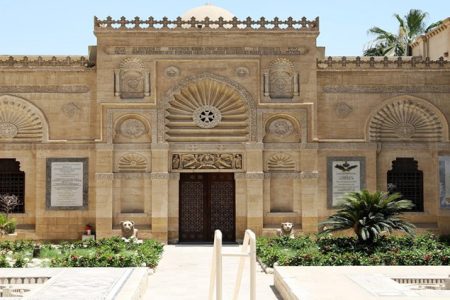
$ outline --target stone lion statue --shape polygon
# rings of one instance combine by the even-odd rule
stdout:
[[[123,221],[120,223],[121,227],[122,238],[125,239],[129,240],[130,239],[137,239],[137,237],[138,229],[134,228],[135,221],[130,221],[126,220],[128,221]]]
[[[293,223],[287,222],[283,222],[285,223],[281,223],[281,228],[277,230],[277,232],[278,236],[283,237],[288,236],[286,237],[294,238]]]

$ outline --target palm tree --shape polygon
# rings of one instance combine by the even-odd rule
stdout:
[[[416,37],[427,32],[441,23],[442,22],[436,22],[427,27],[425,24],[425,20],[428,15],[429,14],[418,9],[411,9],[403,18],[398,14],[394,14],[394,16],[397,20],[399,24],[398,34],[391,33],[379,27],[375,26],[369,29],[368,33],[376,36],[372,43],[368,48],[364,50],[364,55],[369,56],[395,56],[408,56],[412,54],[412,51],[410,45]]]
[[[409,200],[402,200],[399,193],[392,194],[385,192],[379,192],[371,193],[366,190],[358,192],[353,192],[346,195],[336,214],[332,215],[325,221],[320,223],[321,233],[328,233],[343,230],[352,229],[357,236],[359,242],[373,243],[379,237],[382,232],[387,232],[391,233],[394,230],[399,230],[410,234],[414,234],[414,225],[399,217],[404,211],[411,209],[415,205]]]

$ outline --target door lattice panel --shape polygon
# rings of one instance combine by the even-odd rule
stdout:
[[[213,240],[214,230],[219,228],[222,232],[224,241],[235,241],[235,198],[234,173],[201,173],[185,174],[181,173],[180,178],[180,227],[179,231],[180,241],[185,242],[209,242]]]
[[[180,226],[183,230],[180,234],[182,240],[200,240],[203,238],[204,226],[203,222],[204,216],[204,185],[202,181],[187,181],[181,183],[180,189],[180,193],[183,200],[180,221]]]
[[[234,210],[234,183],[232,182],[217,181],[211,183],[211,226],[210,228],[212,236],[215,229],[220,229],[223,235],[223,239],[229,241],[233,241],[235,234],[235,226],[234,219],[235,221]]]

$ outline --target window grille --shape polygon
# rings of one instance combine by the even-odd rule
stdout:
[[[0,195],[8,194],[11,195],[15,195],[18,197],[22,204],[16,207],[12,212],[15,213],[25,213],[25,172],[20,171],[20,162],[16,161],[16,159],[0,159]]]
[[[392,162],[392,170],[387,171],[387,183],[389,192],[397,192],[401,194],[403,199],[411,200],[415,205],[412,211],[423,211],[423,172],[418,169],[418,162],[412,158],[396,158],[396,160]]]

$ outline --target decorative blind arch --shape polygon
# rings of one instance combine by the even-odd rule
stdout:
[[[367,128],[368,136],[369,141],[380,142],[395,142],[399,141],[408,142],[438,142],[448,140],[448,127],[444,116],[436,107],[424,100],[409,96],[405,97],[404,96],[395,98],[385,103],[369,117]]]
[[[181,83],[178,87],[170,92],[162,109],[164,124],[162,130],[165,134],[165,139],[170,142],[243,142],[255,139],[255,112],[254,105],[248,93],[230,80],[211,74],[202,74],[198,76],[189,78]]]
[[[0,142],[19,142],[23,141],[30,142],[37,142],[46,141],[48,138],[47,134],[48,130],[47,123],[43,114],[38,108],[29,102],[19,97],[8,95],[0,95]]]

